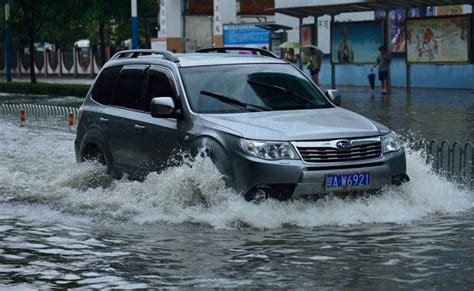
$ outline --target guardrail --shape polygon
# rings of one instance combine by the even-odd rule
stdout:
[[[18,120],[21,127],[25,125],[47,127],[59,129],[67,129],[71,131],[75,131],[77,124],[78,108],[71,107],[47,105],[29,104],[7,104],[0,104],[0,116]]]
[[[458,182],[466,182],[472,186],[474,186],[474,145],[470,142],[463,144],[457,141],[452,144],[445,140],[440,142],[436,140],[432,140],[426,148],[429,160],[435,170],[440,172],[449,178]]]

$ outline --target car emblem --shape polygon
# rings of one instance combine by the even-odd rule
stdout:
[[[341,140],[336,143],[336,147],[341,150],[348,150],[350,149],[352,145],[350,141],[348,140]]]

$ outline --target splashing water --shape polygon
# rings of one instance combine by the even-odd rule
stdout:
[[[296,201],[282,202],[270,200],[258,205],[246,202],[240,195],[225,187],[221,175],[208,158],[197,159],[194,163],[169,168],[159,174],[150,173],[144,181],[114,180],[105,175],[105,167],[91,163],[76,164],[73,147],[74,136],[68,133],[21,128],[9,123],[1,123],[0,131],[0,201],[4,203],[26,203],[47,205],[64,212],[83,215],[88,217],[141,224],[168,223],[196,223],[221,228],[248,226],[258,228],[275,228],[287,226],[312,227],[326,225],[349,225],[365,223],[407,223],[432,215],[457,213],[471,209],[474,204],[473,192],[432,172],[430,165],[426,164],[423,151],[407,150],[407,169],[412,181],[399,187],[387,187],[382,194],[363,198],[342,199],[330,196],[318,201]]]

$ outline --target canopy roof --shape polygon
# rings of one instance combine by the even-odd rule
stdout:
[[[402,8],[411,8],[431,6],[439,6],[465,4],[474,4],[474,0],[337,0],[338,4],[334,4],[335,1],[327,0],[318,0],[317,4],[309,6],[291,7],[274,8],[273,11],[279,13],[299,18],[303,18],[311,16],[318,17],[324,15],[336,15],[342,13],[356,12],[380,10],[390,10]]]
[[[294,29],[292,27],[279,24],[267,23],[263,23],[261,24],[257,24],[254,26],[259,27],[273,32],[281,29],[282,30],[290,30]]]

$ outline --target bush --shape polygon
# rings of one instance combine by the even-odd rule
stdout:
[[[60,84],[38,83],[33,84],[24,82],[0,82],[0,92],[3,93],[28,94],[37,95],[62,96],[68,96],[85,97],[90,87],[89,85],[75,84]]]

